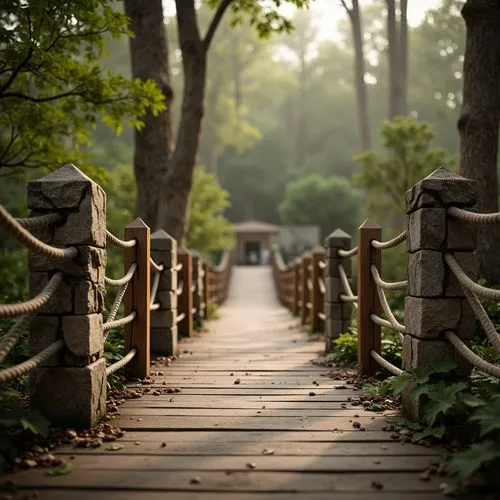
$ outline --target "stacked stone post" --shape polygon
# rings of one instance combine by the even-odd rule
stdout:
[[[414,186],[406,195],[408,247],[409,256],[408,273],[408,295],[405,301],[405,319],[406,333],[403,345],[403,369],[410,371],[417,369],[430,370],[438,362],[447,359],[453,359],[458,363],[457,376],[467,376],[470,371],[470,366],[444,337],[444,331],[452,331],[465,342],[474,334],[475,317],[459,284],[444,261],[445,254],[452,253],[462,268],[472,279],[476,279],[476,260],[474,252],[477,246],[477,225],[447,216],[447,207],[454,206],[470,210],[478,200],[474,181],[462,177],[444,168],[440,168]],[[407,391],[403,395],[403,409],[408,416],[416,418],[422,413],[419,399]]]
[[[347,303],[343,303],[340,298],[341,294],[345,293],[339,273],[339,266],[342,265],[349,279],[352,274],[351,258],[342,258],[338,252],[341,249],[346,250],[350,248],[351,244],[351,237],[341,229],[337,229],[325,239],[326,255],[326,280],[325,311],[325,352],[331,352],[333,345],[333,341],[337,338],[349,328],[351,323],[352,305]]]
[[[158,287],[156,300],[160,305],[159,309],[151,311],[151,333],[150,337],[151,347],[151,351],[156,354],[167,356],[177,354],[178,329],[176,324],[177,308],[177,297],[176,293],[177,285],[177,272],[175,268],[177,264],[177,242],[167,233],[161,229],[154,232],[151,236],[151,254],[156,263],[164,266]]]
[[[41,230],[34,230],[33,234],[46,243],[59,247],[76,247],[79,255],[70,261],[55,260],[33,251],[29,251],[29,293],[32,298],[43,289],[52,275],[58,271],[64,271],[64,280],[52,297],[31,323],[29,342],[30,355],[35,355],[58,339],[64,339],[65,348],[31,373],[31,400],[33,407],[37,408],[55,425],[87,428],[97,423],[106,412],[106,368],[103,356],[103,330],[104,282],[106,259],[106,195],[102,189],[73,165],[66,165],[57,171],[28,184],[28,206],[33,216],[58,212],[62,217],[61,222]]]
[[[193,285],[192,266],[192,256],[190,251],[184,248],[178,248],[178,259],[182,267],[179,273],[179,282],[182,282],[182,292],[178,298],[178,315],[185,314],[178,324],[178,332],[181,337],[191,337],[193,332],[193,316],[192,312],[193,304],[193,296],[192,289]]]
[[[202,325],[202,316],[201,305],[203,298],[202,260],[196,252],[192,252],[192,278],[194,290],[193,293],[193,320],[195,329],[200,329]]]

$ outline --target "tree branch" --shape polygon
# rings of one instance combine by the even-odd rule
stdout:
[[[0,96],[1,98],[3,92],[8,89],[15,79],[21,70],[27,63],[32,56],[34,51],[34,50],[31,46],[26,56],[25,57],[15,69],[5,83],[5,84],[0,87]]]
[[[342,6],[343,6],[347,13],[350,18],[352,19],[352,15],[353,13],[352,9],[349,8],[345,0],[339,0]]]
[[[210,23],[209,27],[205,36],[203,40],[203,44],[206,52],[207,51],[215,33],[217,28],[220,23],[225,12],[230,5],[234,0],[223,0],[219,5]]]

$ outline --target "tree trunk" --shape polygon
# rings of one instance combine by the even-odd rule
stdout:
[[[238,31],[234,30],[231,37],[232,39],[232,48],[231,52],[232,60],[233,77],[234,81],[234,99],[237,115],[239,117],[242,104],[242,86],[241,77],[243,70],[241,66],[240,43],[240,39]]]
[[[176,11],[180,48],[182,53],[184,81],[182,108],[175,149],[167,172],[164,176],[161,186],[158,208],[158,224],[181,244],[184,240],[188,219],[188,208],[189,198],[200,139],[200,135],[203,112],[206,75],[206,47],[199,33],[194,0],[176,0]]]
[[[299,71],[298,80],[299,84],[298,89],[298,108],[296,126],[296,131],[294,143],[294,167],[296,172],[303,169],[305,160],[306,150],[307,121],[306,114],[306,76],[307,67],[305,49],[305,39],[299,55]]]
[[[169,70],[168,53],[168,42],[164,22],[162,4],[162,0],[148,0],[147,5],[141,0],[124,0],[125,12],[130,19],[130,27],[135,35],[130,41],[132,76],[142,80],[153,79],[166,96],[167,109],[155,117],[149,112],[143,119],[145,125],[141,131],[135,130],[135,145],[134,168],[137,185],[137,213],[153,230],[157,228],[158,187],[168,168],[169,161],[173,148],[173,135],[171,109],[173,95]]]
[[[400,0],[400,31],[399,35],[400,39],[399,48],[399,59],[398,78],[399,96],[400,100],[398,108],[398,114],[402,116],[408,116],[408,25],[407,12],[408,0]]]
[[[358,108],[358,115],[362,147],[365,152],[371,148],[371,124],[369,111],[367,89],[365,79],[365,72],[366,74],[363,41],[363,36],[361,16],[358,0],[352,0],[352,9],[348,13],[351,21],[353,40],[355,51],[355,82],[357,94]]]
[[[400,91],[398,84],[398,49],[397,45],[399,42],[397,34],[396,13],[395,0],[386,0],[387,8],[387,27],[388,49],[388,65],[389,99],[389,119],[392,119],[397,116],[399,111]]]
[[[460,134],[460,170],[462,175],[477,180],[478,196],[478,212],[498,212],[498,194],[497,161],[499,133],[500,96],[500,3],[496,0],[468,0],[461,11],[466,24],[466,46],[463,73],[463,101],[462,112],[458,122],[458,127]],[[500,232],[485,225],[479,225],[478,255],[479,275],[490,283],[495,285],[500,283]]]

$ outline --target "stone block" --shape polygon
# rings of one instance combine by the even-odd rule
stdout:
[[[445,266],[441,252],[429,250],[420,250],[409,255],[408,270],[408,291],[409,295],[417,297],[438,297],[443,295],[444,291],[444,286]]]
[[[162,274],[159,284],[158,291],[175,291],[178,286],[178,272],[173,269],[165,269]]]
[[[324,246],[327,248],[334,248],[349,249],[351,244],[351,236],[345,232],[341,229],[336,229],[325,239]]]
[[[442,250],[445,241],[446,229],[446,219],[445,210],[441,208],[423,208],[411,213],[408,218],[408,248],[409,252],[415,252],[419,250]]]
[[[151,328],[150,338],[152,354],[153,354],[166,356],[177,354],[178,332],[177,325],[171,328]]]
[[[160,304],[161,309],[177,309],[177,295],[172,291],[159,291],[157,295],[158,300]]]
[[[325,305],[325,314],[327,320],[350,320],[352,313],[352,304],[348,303],[330,303],[326,302]]]
[[[175,325],[175,321],[178,313],[176,309],[172,310],[160,309],[155,311],[152,311],[150,320],[151,324],[151,327],[156,328],[162,328],[171,327]]]
[[[407,213],[411,213],[420,208],[427,207],[444,207],[449,205],[468,206],[473,206],[477,201],[477,195],[476,182],[472,180],[465,178],[445,168],[441,167],[419,182],[406,193]]]
[[[339,269],[339,265],[342,265],[347,276],[350,277],[352,276],[352,258],[330,258],[326,260],[326,275],[332,278],[336,278],[340,277]]]
[[[57,270],[63,271],[66,275],[83,278],[98,283],[103,283],[106,263],[106,250],[99,248],[88,246],[78,246],[79,254],[73,259],[64,261],[57,259],[53,259],[44,255],[30,251],[28,261],[30,272],[47,272]]]
[[[104,348],[103,331],[103,322],[101,314],[87,314],[89,315],[71,316],[66,316],[62,318],[62,331],[66,347],[70,351],[73,356],[80,357],[88,357],[102,352]]]
[[[468,299],[462,299],[461,314],[459,323],[455,333],[463,340],[467,339],[471,339],[475,336],[476,328],[478,321],[473,310],[468,301]]]
[[[32,393],[31,400],[32,407],[40,410],[43,415],[55,426],[64,427],[89,428],[97,424],[106,412],[106,365],[104,359],[100,359],[85,367],[74,368],[62,367],[40,368],[33,371],[31,377],[31,389]]]
[[[446,330],[456,330],[460,320],[461,314],[461,299],[457,298],[427,298],[405,297],[405,323],[407,333],[412,335],[420,339],[436,339]]]
[[[473,281],[477,281],[477,263],[475,254],[472,252],[455,252],[453,255],[459,265],[463,270]],[[445,293],[446,296],[464,296],[464,292],[458,280],[447,264],[445,262],[445,280],[446,284]]]
[[[327,337],[333,339],[338,338],[342,334],[348,332],[348,328],[350,327],[350,321],[347,319],[343,320],[325,319],[325,330]]]
[[[446,248],[450,251],[475,251],[478,245],[478,231],[479,225],[448,216],[447,221],[447,229]]]
[[[74,313],[77,315],[97,313],[102,313],[104,306],[105,289],[104,285],[84,280],[80,280],[76,282],[74,289]]]
[[[39,310],[39,314],[71,314],[73,311],[73,289],[70,283],[63,278],[63,280],[47,303]],[[32,298],[40,294],[48,283],[51,276],[51,274],[44,272],[31,272],[29,276],[29,297]]]
[[[177,250],[177,244],[176,240],[172,237],[165,231],[163,229],[159,229],[151,234],[151,251],[166,251],[171,253],[176,254]]]
[[[326,302],[336,303],[341,301],[339,295],[345,293],[344,288],[342,282],[340,278],[326,278],[325,282],[326,288]]]
[[[177,252],[161,251],[155,251],[151,250],[151,256],[156,263],[164,265],[165,269],[169,269],[174,268],[177,264]]]
[[[59,316],[46,316],[36,315],[31,321],[29,337],[29,352],[30,356],[34,356],[44,349],[48,347],[61,337],[60,326],[61,320]],[[60,363],[61,350],[44,362],[41,366],[47,367],[52,366],[58,366]]]

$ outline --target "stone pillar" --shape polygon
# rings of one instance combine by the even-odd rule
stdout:
[[[177,350],[178,331],[176,323],[177,309],[177,297],[176,293],[177,285],[177,273],[175,270],[177,263],[177,242],[167,233],[161,229],[154,232],[151,236],[151,255],[155,262],[164,266],[158,288],[156,301],[160,304],[160,308],[151,312],[151,332],[150,336],[151,348],[152,353],[167,356],[176,354]]]
[[[106,195],[102,189],[73,165],[66,165],[57,171],[28,184],[28,205],[32,216],[53,213],[61,213],[62,221],[41,230],[32,231],[34,235],[46,243],[59,247],[76,247],[79,255],[71,260],[55,260],[33,251],[29,251],[29,288],[30,297],[37,295],[56,271],[64,271],[64,280],[53,296],[31,323],[29,342],[30,355],[35,355],[58,339],[63,339],[66,345],[60,352],[31,373],[31,400],[33,407],[38,408],[54,425],[87,428],[97,423],[106,412],[106,368],[103,356],[103,332],[104,282],[106,258]]]
[[[333,341],[341,334],[347,331],[351,323],[352,305],[342,302],[340,298],[341,294],[345,293],[339,273],[339,265],[343,265],[345,271],[348,278],[352,276],[352,267],[350,258],[342,258],[337,251],[341,249],[346,250],[350,248],[351,244],[351,237],[341,229],[337,229],[325,239],[326,255],[326,268],[325,323],[325,352],[331,352],[333,345]]]
[[[325,272],[320,266],[320,262],[325,260],[325,249],[321,247],[313,249],[312,254],[312,268],[311,272],[312,288],[311,301],[312,305],[311,312],[311,328],[312,332],[317,332],[324,331],[324,324],[323,319],[320,318],[319,314],[324,312],[325,297],[321,291],[320,280],[324,280]]]
[[[445,339],[443,333],[450,329],[465,342],[473,336],[475,328],[475,318],[459,284],[444,261],[444,254],[452,253],[463,269],[472,279],[476,279],[476,260],[474,252],[477,246],[477,226],[448,216],[446,212],[448,207],[455,206],[467,209],[473,208],[478,198],[474,181],[462,177],[444,168],[440,168],[414,186],[406,193],[408,248],[409,255],[408,274],[408,295],[405,301],[405,319],[406,333],[403,345],[403,369],[410,371],[417,369],[430,370],[436,362],[446,359],[455,359],[458,365],[457,375],[469,375],[470,366]],[[403,408],[408,417],[417,418],[421,412],[419,401],[408,390],[403,396]]]
[[[192,251],[192,277],[194,290],[193,291],[193,319],[194,329],[199,331],[202,326],[202,315],[200,306],[202,302],[203,286],[202,273],[202,260],[197,253]]]

